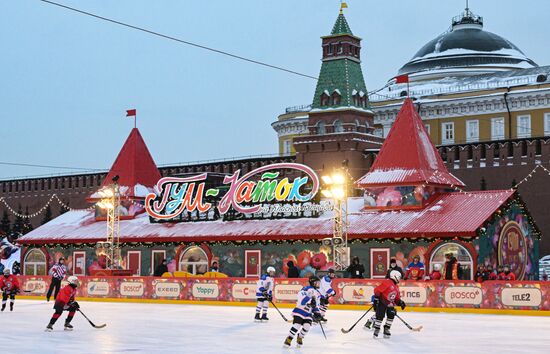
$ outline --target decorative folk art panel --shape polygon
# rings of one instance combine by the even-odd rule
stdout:
[[[428,282],[404,282],[400,284],[401,296],[410,307],[498,309],[527,310],[550,310],[550,282],[520,282],[492,281],[481,283],[469,281],[432,281]],[[210,301],[255,302],[256,279],[246,278],[164,278],[142,277],[80,277],[81,283],[76,297],[88,298],[112,298]],[[374,289],[381,281],[367,280],[334,279],[333,286],[337,295],[330,300],[333,304],[351,304],[368,306]],[[292,303],[296,301],[296,295],[307,282],[307,279],[275,279],[274,302]],[[44,277],[20,276],[22,288],[35,296],[45,296],[50,278]]]

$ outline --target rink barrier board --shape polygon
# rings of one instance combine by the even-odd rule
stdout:
[[[137,277],[79,277],[81,283],[77,295],[81,300],[101,301],[176,303],[211,304],[219,304],[237,306],[256,305],[256,278],[205,278],[197,277],[175,278]],[[493,281],[478,283],[471,281],[432,281],[428,282],[400,282],[401,296],[410,309],[437,312],[472,312],[481,313],[485,310],[496,313],[525,311],[549,314],[550,310],[550,282],[522,281],[515,282]],[[337,294],[330,300],[334,307],[363,310],[369,305],[374,288],[382,281],[369,279],[335,279],[332,284]],[[296,279],[276,278],[273,294],[274,300],[283,307],[292,307],[301,288],[307,284],[307,279]],[[49,286],[50,276],[19,276],[22,287],[28,294],[44,297]]]

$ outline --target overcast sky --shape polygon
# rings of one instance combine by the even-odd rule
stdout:
[[[138,109],[138,125],[157,164],[161,164],[277,153],[277,137],[270,125],[287,106],[310,104],[315,86],[314,80],[251,64],[80,15],[36,0],[0,1],[0,162],[6,162],[106,169],[110,167],[133,125],[133,120],[124,117],[126,108]],[[245,0],[234,1],[222,0],[165,1],[141,0],[57,0],[64,4],[191,41],[314,76],[318,75],[321,63],[320,36],[329,34],[338,13],[339,1],[335,0]],[[349,0],[345,14],[353,32],[362,38],[362,66],[369,91],[381,87],[421,46],[447,29],[453,16],[458,15],[464,8],[464,0],[436,0],[394,1]],[[486,30],[496,33],[509,40],[540,65],[550,64],[550,49],[548,45],[550,0],[470,0],[470,9],[484,17]],[[0,164],[0,178],[59,173],[64,170],[8,166]]]

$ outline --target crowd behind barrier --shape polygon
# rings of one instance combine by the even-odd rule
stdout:
[[[502,309],[513,310],[550,310],[550,282],[526,281],[486,281],[482,283],[458,280],[459,281],[420,281],[416,282],[406,281],[400,283],[401,297],[410,307]],[[256,302],[256,278],[190,277],[83,277],[79,277],[81,285],[78,289],[77,298],[110,298],[207,301]],[[350,279],[338,278],[333,280],[333,286],[337,295],[329,300],[334,304],[365,305],[369,303],[374,287],[380,283],[383,279]],[[292,279],[284,278],[276,278],[273,296],[275,303],[294,303],[298,292],[308,281],[303,278]],[[21,288],[26,291],[25,295],[45,297],[51,278],[47,276],[20,276]]]

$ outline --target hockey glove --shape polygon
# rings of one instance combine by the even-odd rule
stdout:
[[[267,299],[269,296],[269,295],[267,291],[263,291],[262,294],[263,297]]]
[[[313,312],[313,319],[315,322],[319,322],[323,317],[319,312]]]
[[[406,305],[404,301],[403,300],[399,300],[398,304],[401,308],[403,311],[406,307]]]
[[[266,297],[269,302],[272,302],[273,298],[274,297],[270,294],[268,294],[267,297]]]
[[[327,298],[321,298],[320,302],[322,306],[323,305],[328,305],[329,303],[329,299]]]
[[[380,298],[376,296],[375,295],[372,299],[373,307],[377,308],[380,302]]]

